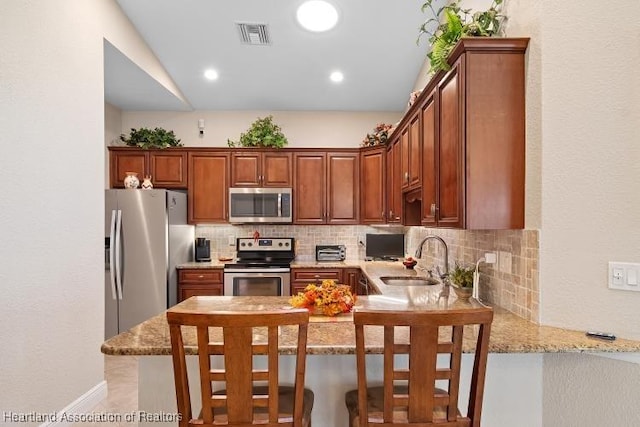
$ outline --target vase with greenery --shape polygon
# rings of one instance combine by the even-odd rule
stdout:
[[[473,289],[473,279],[475,268],[473,267],[466,267],[457,262],[456,261],[454,268],[449,273],[448,278],[454,288],[454,290],[459,299],[468,299],[472,295]]]
[[[433,74],[441,70],[448,70],[450,66],[447,60],[450,53],[457,42],[463,37],[490,37],[500,35],[501,28],[506,16],[501,14],[503,0],[493,0],[488,10],[474,12],[470,9],[462,9],[460,0],[454,0],[436,10],[434,6],[435,0],[428,0],[422,4],[422,12],[427,11],[431,16],[421,25],[418,36],[418,43],[423,34],[429,36],[428,40],[431,46],[431,50],[427,56],[430,61],[430,68],[429,72]],[[429,30],[435,26],[435,30]]]
[[[168,131],[162,128],[151,129],[143,127],[138,129],[132,128],[128,137],[123,134],[120,135],[120,139],[128,146],[138,147],[144,149],[162,149],[170,147],[177,147],[182,146],[179,139],[177,139],[173,131]]]
[[[227,142],[229,147],[257,147],[282,148],[288,144],[288,140],[282,132],[281,128],[273,122],[273,117],[270,115],[264,118],[259,118],[251,124],[250,128],[245,132],[241,134],[239,140],[235,141],[228,139]]]

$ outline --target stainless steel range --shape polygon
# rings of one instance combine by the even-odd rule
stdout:
[[[236,242],[237,256],[237,263],[225,264],[224,269],[224,296],[290,296],[290,263],[295,258],[294,243],[294,238],[238,238]]]

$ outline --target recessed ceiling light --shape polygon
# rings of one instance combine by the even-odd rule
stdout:
[[[344,78],[344,76],[342,72],[339,71],[335,71],[330,74],[330,80],[336,83],[342,82]]]
[[[332,29],[336,24],[338,20],[338,13],[335,7],[331,4],[322,0],[311,0],[305,2],[298,7],[296,16],[298,21],[302,27],[310,31],[317,32],[323,32]]]
[[[218,73],[216,70],[212,69],[207,69],[204,74],[205,78],[206,78],[210,80],[216,80],[218,77]]]

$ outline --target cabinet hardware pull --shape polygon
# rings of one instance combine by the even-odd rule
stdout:
[[[431,206],[430,211],[431,215],[435,215],[436,211],[436,206],[434,202],[432,205],[431,203]]]
[[[203,276],[205,275],[199,275],[198,278],[200,278],[200,279],[205,277]]]
[[[389,217],[392,218],[393,218],[393,212],[391,209],[389,212]]]

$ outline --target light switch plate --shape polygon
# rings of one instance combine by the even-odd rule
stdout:
[[[498,267],[499,271],[504,273],[511,274],[512,272],[512,253],[504,251],[498,251]]]
[[[640,263],[614,262],[608,262],[608,288],[616,290],[640,291],[639,279],[640,275]]]
[[[236,244],[236,240],[234,236],[233,235],[229,235],[228,238],[228,245],[231,246],[235,246]]]

